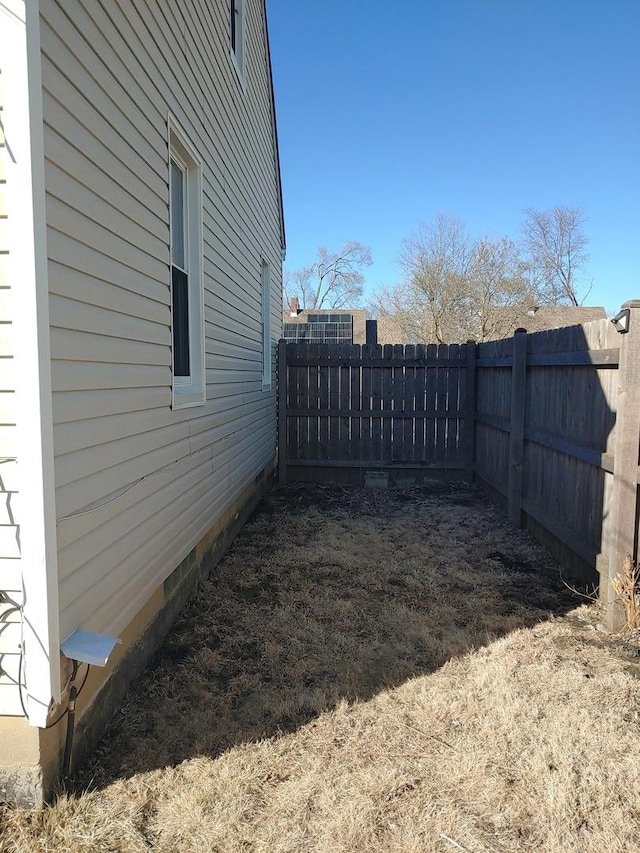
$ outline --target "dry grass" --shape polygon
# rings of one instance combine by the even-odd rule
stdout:
[[[507,527],[501,514],[467,486],[434,486],[421,489],[384,492],[306,487],[276,490],[238,538],[232,551],[198,593],[115,723],[93,766],[77,779],[77,791],[40,810],[5,809],[0,841],[6,851],[256,851],[323,851],[414,851],[631,853],[640,849],[640,670],[634,638],[610,638],[596,631],[594,610],[577,604],[557,578],[557,568],[528,537]]]
[[[627,628],[632,631],[640,627],[640,567],[632,561],[631,557],[628,553],[623,562],[622,570],[613,580],[613,588],[624,608]]]

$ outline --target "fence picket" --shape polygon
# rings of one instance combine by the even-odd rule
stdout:
[[[425,461],[435,463],[437,458],[436,453],[436,414],[426,420],[425,427],[425,433],[426,437],[425,446]],[[426,410],[435,412],[437,408],[436,387],[437,389],[437,375],[438,369],[434,366],[427,366],[426,371]],[[437,358],[438,350],[437,345],[430,343],[427,347],[427,362],[433,361]]]
[[[313,362],[317,358],[318,352],[318,344],[313,343],[308,345],[309,362],[308,373],[308,406],[311,412],[319,410],[319,366]],[[313,459],[322,458],[319,448],[319,419],[318,414],[308,417],[308,458]]]
[[[361,403],[362,410],[373,410],[372,389],[372,368],[367,366],[364,362],[361,371],[362,392]],[[372,441],[371,437],[372,417],[366,417],[361,419],[360,424],[361,447],[360,456],[361,460],[368,460],[372,458]],[[371,358],[375,346],[366,344],[361,348],[361,356],[364,361]],[[354,371],[354,377],[358,372]]]
[[[393,368],[392,364],[393,356],[393,346],[389,344],[383,345],[383,359],[390,365],[382,367],[382,410],[388,412],[393,411]],[[386,462],[392,462],[392,418],[382,418],[382,446],[380,459]]]
[[[392,376],[392,406],[395,414],[404,412],[405,372],[404,363],[404,348],[402,344],[393,346],[393,358],[394,364]],[[402,461],[404,457],[404,418],[394,417],[392,423],[391,440],[392,444],[390,457],[392,461]]]
[[[426,368],[423,366],[417,366],[415,370],[415,380],[414,391],[415,407],[416,411],[426,411],[427,407],[426,394]],[[420,462],[425,461],[425,418],[418,418],[417,416],[415,420],[413,457],[415,461]],[[415,347],[415,357],[417,362],[423,362],[426,358],[426,345],[420,344]]]
[[[349,406],[351,411],[358,411],[362,409],[361,396],[361,371],[359,367],[352,364],[350,371],[350,377]],[[352,417],[350,428],[350,458],[354,460],[362,460],[362,441],[361,437],[362,425],[362,418]],[[359,344],[355,344],[350,346],[350,362],[361,360],[361,348]]]
[[[341,347],[338,345],[331,348],[331,363],[329,367],[329,406],[334,411],[339,409],[340,395],[339,397],[340,377],[340,370],[338,358]],[[329,459],[336,460],[340,458],[340,418],[336,415],[329,416]]]
[[[382,443],[382,419],[379,417],[372,417],[371,424],[371,454],[369,458],[372,460],[383,460]],[[382,368],[371,369],[372,376],[371,381],[372,389],[372,409],[374,413],[382,410],[383,384],[383,372]],[[383,346],[378,344],[372,348],[372,358],[382,359],[383,355]]]
[[[410,362],[415,362],[415,346],[408,344],[405,348],[405,355],[406,361],[410,363],[406,365],[404,370],[403,391],[403,400],[402,405],[405,413],[411,413],[416,411],[416,367]],[[403,420],[403,450],[401,458],[407,461],[415,461],[415,418],[405,418]]]
[[[437,372],[436,409],[437,413],[435,425],[436,429],[436,446],[435,461],[440,462],[445,461],[446,457],[447,423],[447,419],[445,414],[447,409],[447,394],[448,368],[444,366],[437,368]],[[448,344],[442,344],[438,346],[438,358],[443,360],[448,358],[449,348]]]

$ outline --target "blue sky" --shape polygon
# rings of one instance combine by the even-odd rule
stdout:
[[[368,289],[397,282],[401,274],[395,262],[402,240],[440,211],[466,220],[472,235],[517,237],[523,209],[579,204],[586,211],[591,257],[585,279],[594,283],[588,302],[616,311],[623,300],[640,296],[640,0],[404,0],[403,4],[369,0],[347,3],[336,0],[267,0],[276,100],[287,235],[287,267],[293,271],[313,261],[319,244],[336,251],[345,240],[357,240],[372,247],[374,265],[366,271]]]

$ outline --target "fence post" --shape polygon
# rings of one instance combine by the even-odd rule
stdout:
[[[473,482],[474,468],[475,429],[476,397],[476,342],[470,338],[466,343],[466,361],[465,380],[466,390],[464,406],[465,428],[464,457],[466,471],[470,482]]]
[[[524,440],[524,427],[526,396],[527,334],[525,329],[519,328],[514,333],[513,344],[510,427],[508,492],[508,512],[509,520],[519,528],[522,524],[522,498],[523,476]]]
[[[278,358],[277,362],[278,370],[278,457],[278,477],[279,483],[283,484],[287,482],[287,415],[286,411],[287,393],[287,383],[288,379],[286,358],[287,346],[286,340],[280,340],[278,344]]]
[[[366,320],[366,345],[377,345],[377,320]]]
[[[640,444],[640,376],[637,369],[640,364],[640,300],[632,300],[624,303],[621,311],[626,313],[627,331],[620,337],[620,357],[618,373],[618,388],[613,485],[611,508],[613,519],[613,533],[609,556],[607,577],[601,578],[600,598],[605,607],[606,627],[612,631],[619,631],[626,623],[624,609],[613,587],[613,581],[622,570],[624,558],[629,554],[633,561],[637,560],[638,490],[638,468]]]

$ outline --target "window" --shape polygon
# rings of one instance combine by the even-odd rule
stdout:
[[[267,262],[263,260],[261,272],[262,312],[262,352],[263,356],[262,375],[262,384],[263,390],[271,390],[271,292],[270,269]]]
[[[240,78],[241,82],[244,82],[245,26],[245,0],[230,0],[230,32],[231,54],[236,70]]]
[[[202,211],[201,164],[186,138],[174,121],[169,119],[169,200],[171,268],[171,322],[172,328],[173,408],[203,404],[205,398],[204,381],[204,322],[202,268]]]

